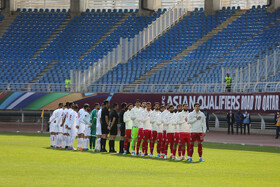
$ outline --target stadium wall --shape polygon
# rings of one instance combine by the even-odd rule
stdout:
[[[116,103],[121,104],[122,102],[133,103],[138,99],[153,102],[151,103],[157,102],[164,104],[169,103],[174,105],[187,103],[192,110],[194,102],[199,102],[202,109],[207,109],[211,112],[220,113],[224,113],[231,110],[235,112],[238,110],[244,111],[246,110],[251,113],[259,114],[266,113],[274,113],[280,109],[279,97],[279,93],[220,93],[215,94],[193,93],[169,94],[162,93],[162,94],[147,93],[149,94],[130,93],[55,93],[22,92],[21,92],[0,92],[0,109],[5,110],[9,109],[12,110],[52,110],[56,109],[59,102],[64,102],[71,101],[77,103],[80,107],[85,103],[89,103],[92,107],[96,102],[101,103],[105,100],[110,100],[111,103]]]

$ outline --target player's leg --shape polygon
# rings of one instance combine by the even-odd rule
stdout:
[[[162,159],[165,155],[165,148],[166,140],[167,136],[166,138],[167,134],[165,130],[163,132],[161,146],[161,150],[162,154],[161,157]]]
[[[199,160],[200,162],[204,162],[203,158],[202,157],[202,143],[204,140],[203,133],[198,133],[199,138],[198,143],[198,148]]]
[[[189,155],[188,162],[192,162],[192,158],[193,154],[194,145],[196,138],[195,133],[191,133],[190,146],[189,151]]]
[[[88,147],[89,140],[90,134],[90,129],[87,125],[85,128],[85,133],[84,144],[83,149],[84,151],[88,151],[89,150]]]
[[[157,136],[157,158],[159,158],[160,157],[162,152],[161,151],[162,137],[162,133],[158,133]]]
[[[125,134],[125,124],[121,124],[120,131],[121,135],[119,145],[119,153],[122,153],[120,154],[124,153],[124,148]]]
[[[138,131],[139,131],[138,127],[132,127],[131,138],[132,138],[130,146],[131,150],[131,154],[134,155],[135,153],[135,146],[136,140],[138,136]]]
[[[139,155],[140,144],[141,145],[142,144],[143,134],[143,130],[141,127],[138,132],[137,143],[136,154]]]
[[[157,131],[152,131],[151,137],[150,140],[150,155],[152,158],[154,150],[154,145],[157,138]]]

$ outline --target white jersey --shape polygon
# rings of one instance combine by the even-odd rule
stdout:
[[[189,124],[184,120],[188,117],[189,113],[189,112],[182,111],[178,116],[178,121],[180,128],[180,132],[186,132],[190,133],[190,124]]]
[[[57,109],[57,115],[56,119],[58,127],[61,125],[64,115],[64,111],[61,107],[60,109]]]
[[[175,114],[174,119],[174,123],[175,123],[174,127],[174,131],[175,133],[179,133],[181,128],[180,129],[180,125],[178,121],[179,116],[181,112],[177,111]]]
[[[91,136],[91,130],[90,125],[91,125],[90,121],[91,117],[91,114],[87,112],[84,113],[85,117],[84,115],[85,129],[85,136]]]
[[[157,131],[157,132],[159,131],[158,126],[159,128],[158,123],[162,124],[161,123],[161,122],[159,118],[159,117],[161,113],[162,112],[158,111],[154,110],[150,115],[150,122],[152,125],[152,131]]]
[[[96,120],[96,135],[102,135],[101,124],[100,120],[101,118],[102,108],[98,110],[96,118],[97,122]]]
[[[170,111],[166,110],[162,112],[160,116],[160,119],[163,126],[163,131],[167,131],[168,127],[168,125],[165,120],[166,116],[169,112]]]
[[[133,126],[136,127],[138,127],[140,122],[139,122],[137,117],[139,112],[140,112],[141,107],[137,108],[136,105],[131,111],[131,118],[133,122]]]
[[[78,126],[82,125],[81,124],[85,125],[86,124],[84,120],[85,115],[86,111],[82,108],[81,108],[78,113]]]
[[[144,122],[143,115],[144,117],[145,108],[143,108],[141,107],[137,113],[136,120],[137,122],[138,120],[138,126],[139,130],[141,127],[143,130],[144,126]]]
[[[124,113],[124,117],[125,127],[127,129],[132,129],[133,123],[131,117],[131,112],[132,111],[128,110]]]
[[[203,114],[200,110],[198,113],[194,111],[190,113],[189,112],[188,118],[188,122],[191,126],[191,132],[194,133],[206,133],[206,122],[204,112]],[[201,119],[199,120],[197,120],[197,116],[198,118],[200,115]]]
[[[152,110],[148,111],[147,109],[144,109],[142,114],[143,128],[145,130],[152,130],[152,124],[150,122],[150,116],[152,112]]]
[[[64,110],[64,115],[65,119],[64,123],[63,128],[66,129],[66,125],[68,116],[69,110],[70,109],[66,108]]]
[[[175,131],[176,120],[173,120],[176,118],[176,114],[174,113],[168,112],[165,117],[166,123],[168,128],[167,129],[167,133],[174,133]]]
[[[76,126],[77,126],[78,115],[76,111],[72,110],[69,115],[68,125],[71,129],[71,136],[76,136],[77,130]]]

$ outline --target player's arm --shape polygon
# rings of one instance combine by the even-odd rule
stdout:
[[[194,115],[193,116],[191,112],[188,116],[188,123],[192,125],[193,124],[197,121],[197,119]]]

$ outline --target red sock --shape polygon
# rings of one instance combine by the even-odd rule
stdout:
[[[142,143],[142,153],[145,153],[145,148],[146,142],[144,140]]]
[[[160,154],[161,152],[161,142],[157,142],[157,154]]]
[[[200,143],[198,143],[198,151],[199,157],[202,157],[202,144]]]
[[[164,147],[164,154],[167,155],[168,144],[166,143]]]
[[[137,143],[136,153],[139,154],[140,145],[141,143],[141,139],[139,139],[138,138]],[[143,145],[142,146],[143,148]]]
[[[150,141],[150,154],[153,154],[154,146],[154,142]]]
[[[124,151],[127,151],[128,139],[126,138],[124,142]]]
[[[190,142],[187,142],[187,155],[190,156],[190,152],[191,146]],[[185,148],[185,147],[184,146],[184,148]]]
[[[183,145],[179,144],[178,149],[178,153],[179,157],[181,157],[182,151],[182,146]]]
[[[189,150],[189,156],[192,157],[193,153],[194,144],[191,144]]]
[[[165,154],[165,142],[162,142],[161,145],[161,153],[164,154]]]

